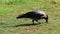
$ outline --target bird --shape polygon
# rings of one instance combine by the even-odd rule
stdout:
[[[22,18],[28,18],[32,19],[33,25],[35,20],[37,22],[39,21],[37,20],[44,19],[46,20],[46,23],[48,23],[48,16],[44,11],[38,10],[36,11],[31,11],[24,14],[19,15],[18,14],[17,19]]]

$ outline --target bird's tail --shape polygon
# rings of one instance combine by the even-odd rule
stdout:
[[[17,19],[21,18],[25,18],[25,15],[23,13],[21,16],[20,14],[17,18]]]

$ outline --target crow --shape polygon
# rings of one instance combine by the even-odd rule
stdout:
[[[46,20],[46,23],[48,23],[48,16],[44,11],[36,10],[38,11],[34,11],[28,12],[24,14],[19,15],[17,18],[17,19],[22,18],[28,18],[32,19],[33,25],[35,20],[37,22],[39,21],[37,20],[44,19]]]

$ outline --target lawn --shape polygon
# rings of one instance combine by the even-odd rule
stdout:
[[[60,0],[0,0],[0,34],[60,34]],[[31,19],[26,18],[28,19],[16,19],[16,18],[18,15],[26,13],[32,11],[33,10],[42,10],[46,12],[48,14],[49,18],[49,23],[47,24],[46,25],[45,20],[40,20],[38,21],[42,23],[40,24],[39,25],[36,21],[34,26],[33,24],[32,26],[32,22]]]

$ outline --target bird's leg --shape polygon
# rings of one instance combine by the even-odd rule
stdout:
[[[38,20],[35,21],[37,22],[40,24],[42,23],[38,22],[39,21]]]
[[[35,21],[38,22],[38,20]]]
[[[34,25],[34,20],[32,20],[32,21]]]

